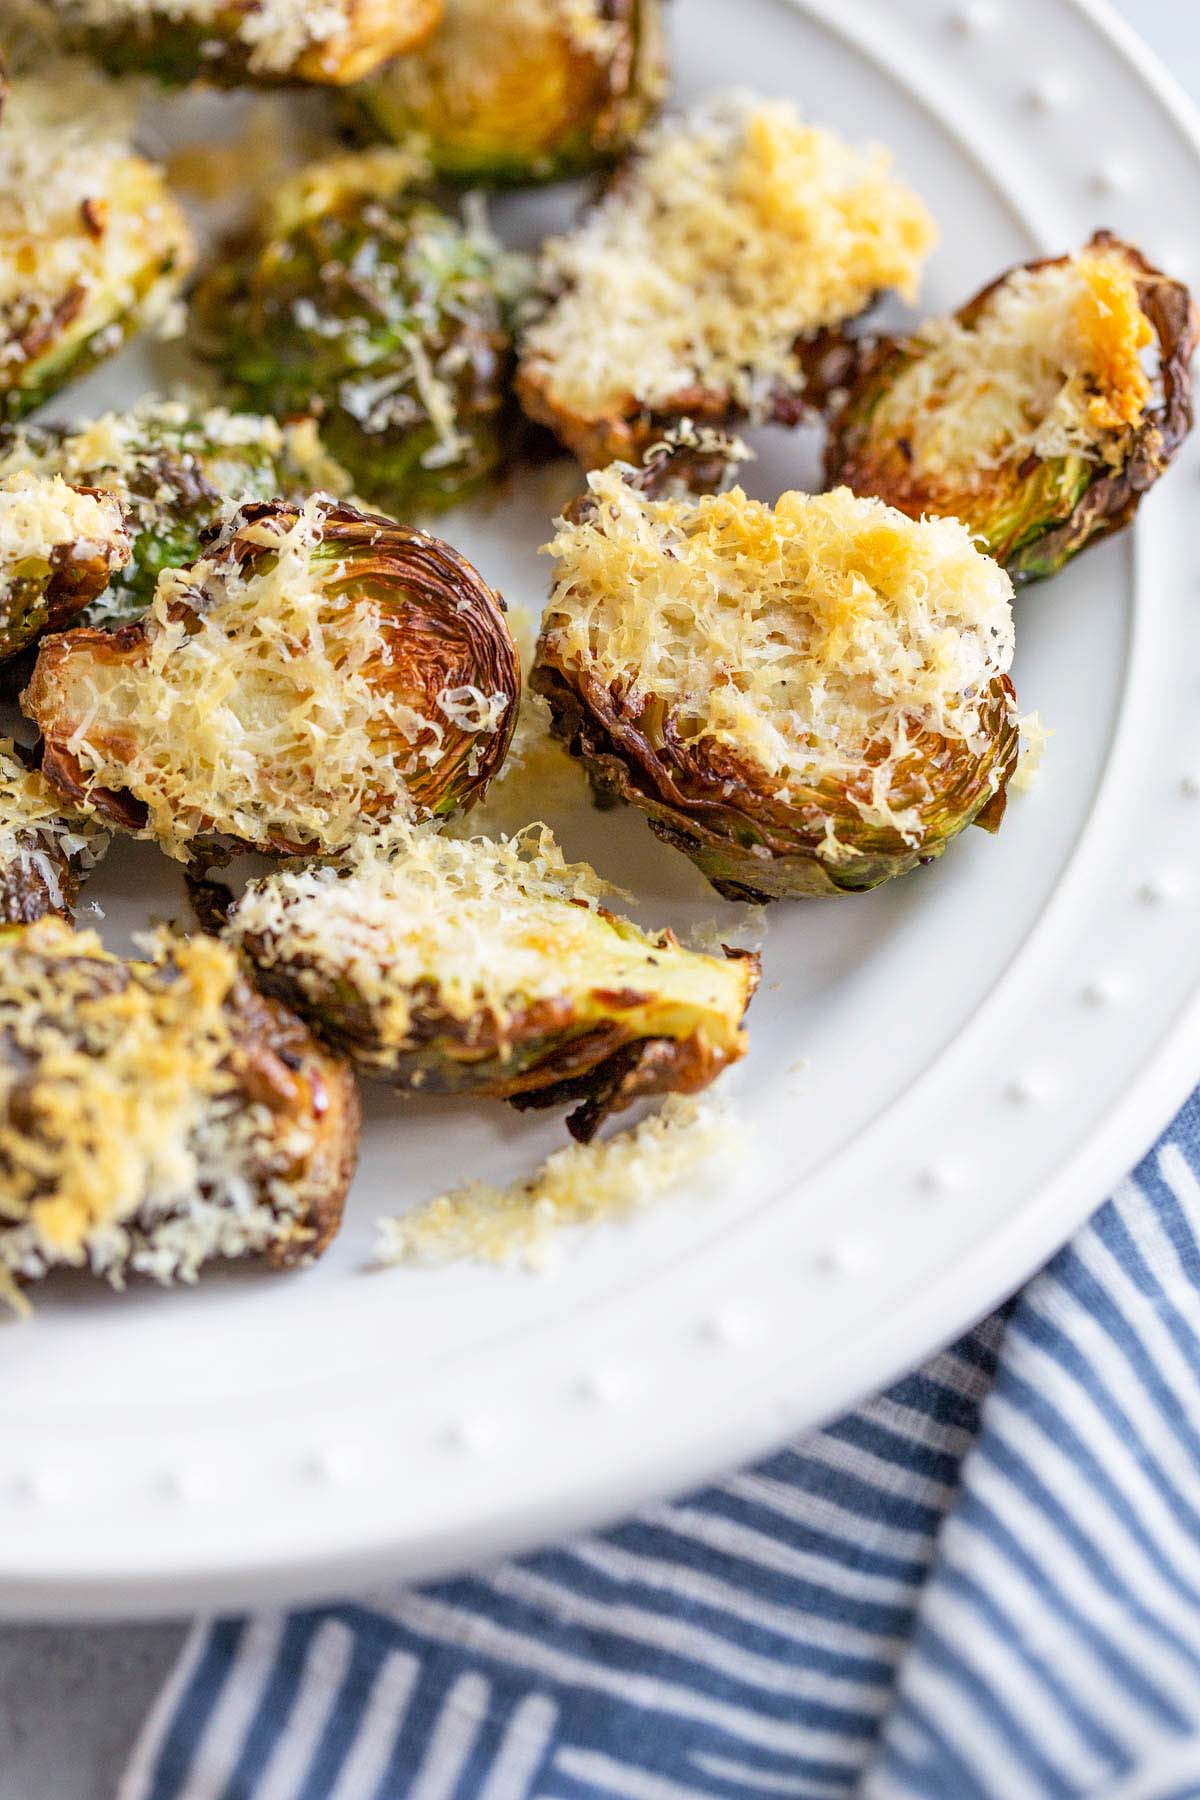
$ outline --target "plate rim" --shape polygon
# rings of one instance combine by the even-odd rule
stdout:
[[[1198,990],[1181,1010],[1103,1124],[1072,1150],[1068,1161],[1002,1224],[976,1240],[964,1264],[943,1273],[879,1318],[828,1376],[818,1411],[801,1395],[794,1408],[775,1402],[769,1431],[757,1412],[735,1422],[727,1418],[659,1452],[648,1480],[644,1470],[615,1469],[601,1491],[593,1480],[578,1494],[565,1483],[536,1508],[523,1499],[489,1517],[486,1554],[511,1554],[621,1515],[655,1495],[676,1492],[713,1477],[714,1467],[735,1467],[780,1441],[838,1415],[963,1333],[1063,1245],[1149,1147],[1195,1089],[1200,1062],[1200,994]],[[83,1577],[34,1571],[27,1578],[0,1575],[0,1617],[39,1619],[160,1615],[210,1606],[237,1593],[240,1605],[330,1595],[386,1578],[420,1579],[461,1566],[483,1553],[476,1528],[455,1526],[424,1534],[418,1545],[398,1533],[315,1556],[292,1542],[272,1563],[225,1561],[219,1569],[132,1570]],[[1200,109],[1109,0],[1059,0],[1112,44],[1184,135],[1200,167]],[[786,0],[796,10],[820,17],[806,0]]]

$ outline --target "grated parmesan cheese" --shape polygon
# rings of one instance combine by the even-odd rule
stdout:
[[[681,394],[714,393],[753,415],[765,411],[779,391],[801,392],[804,381],[795,345],[803,335],[858,315],[881,289],[895,288],[911,300],[936,231],[922,202],[890,172],[890,157],[882,149],[856,149],[825,129],[804,124],[790,105],[737,94],[714,100],[686,118],[668,121],[647,135],[635,164],[573,235],[550,240],[543,252],[542,283],[554,302],[525,337],[523,371],[527,382],[545,390],[555,408],[587,420],[601,420],[630,406],[669,410]]]
[[[433,1014],[468,1024],[476,1056],[494,1034],[502,1071],[510,1031],[525,1032],[524,1015],[546,1000],[557,1009],[537,1030],[548,1046],[601,1025],[620,1032],[604,1051],[643,1037],[702,1041],[715,1070],[744,1053],[746,1039],[740,1024],[756,978],[751,964],[684,951],[670,933],[649,934],[606,911],[600,902],[615,892],[586,864],[568,864],[548,828],[534,825],[513,839],[458,840],[404,827],[358,841],[339,866],[286,870],[251,884],[233,914],[228,934],[262,969],[285,971],[310,1005],[322,1010],[334,994],[353,993],[356,1018],[365,1010],[370,1030],[354,1030],[354,1061],[384,1072],[394,1071],[397,1055],[420,1046]]]
[[[128,563],[130,546],[120,505],[111,497],[78,492],[59,477],[24,471],[0,477],[0,630],[5,622],[6,603],[23,582],[44,582],[51,574],[72,563],[105,564],[111,574]]]
[[[1034,455],[1043,459],[1073,456],[1119,468],[1129,434],[1140,423],[1154,391],[1142,357],[1153,341],[1153,327],[1141,308],[1135,274],[1121,252],[1086,250],[1060,264],[1014,271],[999,284],[977,317],[967,324],[953,317],[928,323],[914,338],[915,357],[888,387],[871,418],[872,434],[888,440],[903,435],[911,446],[913,466],[932,478],[953,474],[956,484],[983,486],[988,472]]]
[[[117,345],[130,318],[154,325],[163,321],[193,253],[186,223],[154,167],[131,151],[134,99],[81,62],[65,59],[39,64],[39,71],[14,81],[0,119],[0,385],[9,384],[47,343],[61,355],[64,343],[80,344],[107,325],[117,327]]]
[[[50,910],[65,914],[69,902],[62,883],[67,867],[90,869],[102,856],[108,840],[95,823],[67,806],[39,773],[26,767],[17,755],[10,739],[0,739],[0,922],[14,911],[25,912],[31,890],[43,896]]]
[[[463,1259],[502,1264],[522,1263],[531,1268],[544,1267],[556,1233],[568,1226],[580,1227],[625,1217],[678,1184],[702,1164],[731,1146],[737,1134],[731,1119],[716,1106],[670,1095],[659,1112],[608,1140],[558,1149],[534,1174],[501,1189],[478,1180],[452,1190],[405,1215],[380,1221],[378,1261],[386,1267],[410,1261],[438,1265]]]
[[[354,556],[342,562],[322,551],[330,503],[318,496],[296,512],[271,513],[248,524],[235,513],[228,538],[189,570],[165,570],[143,624],[144,646],[134,657],[111,655],[91,634],[55,639],[44,649],[24,704],[46,735],[78,761],[88,785],[124,791],[149,809],[145,832],[178,860],[188,860],[196,841],[214,833],[252,846],[340,850],[358,834],[365,818],[416,816],[408,782],[455,749],[451,716],[425,717],[412,684],[420,669],[404,665],[403,584],[355,578]],[[220,551],[234,542],[259,550],[245,568]],[[482,697],[489,735],[498,729],[492,696]]]
[[[72,29],[109,35],[152,28],[200,28],[210,34],[199,55],[215,61],[230,40],[244,51],[249,72],[266,77],[298,76],[317,81],[347,82],[360,78],[385,59],[419,41],[434,24],[439,9],[436,0],[51,0],[52,9]]]
[[[193,1279],[205,1259],[254,1252],[296,1235],[303,1172],[315,1143],[315,1114],[284,1114],[248,1096],[239,1063],[244,1054],[235,1019],[238,961],[225,946],[203,937],[187,942],[163,940],[151,964],[127,965],[107,953],[93,933],[75,934],[59,920],[45,919],[0,941],[0,1268],[21,1279],[36,1279],[57,1264],[87,1265],[119,1284],[127,1267],[161,1279]]]
[[[563,520],[547,551],[557,560],[556,581],[544,618],[539,658],[606,688],[628,716],[658,715],[689,752],[719,758],[724,748],[762,772],[781,801],[832,780],[844,786],[865,821],[920,835],[919,809],[898,805],[890,789],[895,767],[918,736],[929,731],[982,753],[990,742],[980,700],[1013,658],[1012,583],[955,519],[917,520],[843,489],[817,497],[785,493],[772,510],[740,490],[693,500],[649,500],[629,485],[619,464],[588,477],[593,503],[578,521]]]

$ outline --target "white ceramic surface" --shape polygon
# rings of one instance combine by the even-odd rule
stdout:
[[[1200,442],[1144,506],[1140,527],[1019,600],[1018,692],[1054,729],[1039,789],[1015,800],[998,839],[971,832],[939,866],[863,899],[771,911],[750,1056],[725,1085],[749,1132],[749,1152],[633,1221],[565,1240],[561,1268],[548,1279],[468,1267],[365,1273],[375,1221],[468,1174],[516,1174],[561,1139],[561,1125],[479,1107],[370,1101],[363,1163],[341,1238],[318,1269],[285,1279],[242,1271],[208,1277],[195,1292],[110,1294],[78,1280],[42,1292],[32,1324],[0,1330],[0,1613],[44,1616],[168,1611],[344,1590],[376,1577],[437,1571],[566,1532],[708,1475],[838,1410],[968,1324],[1041,1262],[1146,1147],[1200,1071],[1200,615],[1194,534]],[[1200,216],[1200,137],[1190,112],[1105,11],[1064,0],[675,0],[681,94],[736,82],[795,96],[814,117],[887,142],[938,213],[945,235],[923,297],[928,310],[949,308],[1009,260],[1073,245],[1101,223],[1138,238],[1177,275],[1200,277],[1187,222]],[[734,917],[630,814],[595,815],[581,805],[554,817],[569,847],[637,890],[652,922]],[[547,494],[536,484],[443,527],[516,604],[538,605]],[[171,871],[143,846],[123,846],[94,883],[114,942],[148,915],[182,909]],[[769,435],[752,480],[763,495],[812,477],[813,440]],[[147,368],[134,357],[78,392],[77,409],[136,392]],[[499,220],[520,235],[563,200],[515,203]]]

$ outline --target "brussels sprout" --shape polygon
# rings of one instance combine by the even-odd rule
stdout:
[[[1102,231],[1076,255],[1019,266],[990,285],[951,318],[934,321],[911,337],[867,344],[832,420],[827,463],[828,481],[882,498],[913,516],[957,515],[1018,582],[1051,576],[1086,545],[1129,524],[1143,495],[1166,469],[1192,426],[1191,362],[1196,342],[1196,316],[1187,289],[1154,269],[1137,250]]]
[[[578,230],[545,245],[539,274],[547,308],[523,335],[517,393],[530,417],[551,427],[588,468],[641,457],[647,446],[682,417],[717,426],[744,418],[795,424],[806,412],[806,349],[813,336],[860,315],[880,292],[894,287],[911,299],[936,232],[922,202],[892,173],[886,152],[853,148],[828,131],[803,124],[791,105],[736,96],[713,100],[688,117],[666,121],[646,135],[637,154]]]
[[[79,427],[25,426],[0,437],[0,484],[15,471],[28,470],[112,495],[119,499],[133,541],[126,565],[114,570],[103,594],[86,608],[77,623],[111,628],[139,617],[151,602],[161,570],[186,566],[199,556],[202,536],[231,502],[306,497],[316,488],[340,494],[350,491],[348,477],[323,451],[311,420],[281,427],[274,419],[215,408],[205,410],[181,401],[147,400],[125,414],[108,414]],[[62,619],[47,622],[54,629]]]
[[[144,325],[162,325],[193,259],[189,228],[156,167],[131,151],[128,102],[99,77],[67,61],[15,82],[0,120],[0,420],[18,420],[112,353]]]
[[[166,570],[146,618],[114,632],[79,629],[44,641],[23,705],[43,735],[42,769],[64,794],[158,843],[179,861],[240,847],[278,854],[343,849],[369,820],[448,816],[481,796],[504,757],[520,703],[520,665],[498,598],[455,550],[426,534],[319,496],[300,508],[284,502],[245,506],[213,536],[206,557],[187,570]]]
[[[536,1107],[579,1101],[568,1125],[577,1138],[588,1140],[606,1116],[645,1094],[699,1091],[746,1051],[742,1017],[759,978],[757,957],[728,951],[725,960],[683,949],[669,931],[649,935],[599,904],[608,890],[587,865],[569,866],[546,829],[534,827],[516,840],[454,839],[413,832],[361,846],[346,866],[285,871],[252,884],[234,911],[226,934],[249,958],[260,986],[287,1002],[356,1067],[401,1089],[492,1096]]]
[[[218,365],[229,392],[242,404],[285,415],[316,413],[326,445],[368,501],[395,511],[442,508],[469,496],[499,467],[502,459],[501,422],[511,355],[501,288],[501,262],[490,242],[408,186],[417,164],[401,151],[381,150],[338,158],[310,169],[279,196],[259,235],[203,281],[194,302],[203,353]]]
[[[585,763],[600,797],[631,801],[729,897],[755,899],[866,890],[935,857],[972,821],[996,829],[1019,749],[1014,695],[1007,673],[1012,655],[1011,583],[955,520],[920,522],[843,490],[817,497],[786,493],[773,510],[735,489],[723,496],[655,501],[619,466],[591,476],[589,496],[561,523],[550,550],[557,560],[557,582],[546,610],[531,686],[549,701],[557,731]]]
[[[221,83],[301,83],[341,85],[362,80],[391,58],[420,44],[438,23],[443,0],[326,0],[307,6],[289,0],[145,0],[45,0],[69,43],[96,56],[112,74],[148,73],[167,83],[187,83],[197,79]]]
[[[308,1259],[323,1251],[336,1229],[356,1158],[359,1109],[352,1075],[285,1008],[253,991],[229,949],[208,939],[162,941],[152,962],[126,963],[106,953],[94,933],[75,934],[58,919],[0,931],[0,1272],[30,1281],[61,1265],[85,1266],[120,1286],[127,1272],[190,1281],[209,1259],[263,1255],[277,1268]]]
[[[11,741],[0,738],[0,925],[27,924],[52,912],[69,918],[83,876],[102,856],[107,840],[94,822],[69,810],[36,770],[28,767]]]
[[[656,111],[666,85],[661,0],[526,0],[518,6],[496,6],[493,0],[448,0],[444,22],[420,52],[395,62],[353,94],[361,114],[381,135],[401,143],[418,133],[436,170],[447,177],[481,183],[520,184],[567,177],[621,156]]]
[[[0,479],[0,660],[13,656],[46,630],[60,627],[79,614],[129,561],[131,546],[119,503],[109,495],[81,491],[66,484],[61,478],[22,473]]]

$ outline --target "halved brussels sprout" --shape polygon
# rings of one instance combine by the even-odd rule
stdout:
[[[599,796],[629,800],[728,897],[761,899],[866,890],[937,856],[971,822],[997,828],[1018,753],[1018,726],[1009,674],[1013,646],[1010,580],[955,520],[917,521],[844,490],[817,497],[785,493],[773,510],[736,488],[721,497],[655,500],[638,491],[630,470],[617,466],[590,476],[588,497],[561,524],[550,549],[558,566],[530,684],[548,699],[558,732],[585,762]]]
[[[0,661],[16,654],[45,631],[61,627],[81,612],[128,562],[132,549],[119,502],[110,495],[83,491],[67,485],[61,478],[24,472],[0,479]]]
[[[65,807],[61,799],[39,773],[28,766],[10,740],[0,738],[0,925],[26,924],[52,913],[70,917],[82,877],[102,857],[108,838],[95,822]]]
[[[73,62],[63,60],[15,81],[0,119],[0,420],[18,420],[117,349],[140,328],[164,324],[194,255],[188,228],[157,167],[131,151],[131,103],[102,77]]]
[[[285,1008],[253,990],[230,949],[209,939],[162,940],[153,961],[129,963],[107,954],[94,933],[74,934],[61,920],[0,930],[0,1271],[19,1281],[37,1280],[56,1266],[85,1266],[119,1286],[128,1273],[190,1281],[210,1259],[263,1255],[277,1268],[309,1259],[323,1251],[336,1229],[357,1155],[358,1107],[353,1077]]]
[[[166,82],[302,83],[342,85],[362,80],[391,58],[420,44],[437,25],[443,0],[321,0],[308,5],[289,0],[66,0],[45,0],[71,45],[88,51],[116,74],[148,73]]]
[[[82,612],[77,623],[111,628],[139,617],[151,602],[161,570],[186,566],[199,556],[202,536],[232,503],[287,497],[300,501],[318,488],[340,495],[349,492],[349,478],[322,450],[313,421],[281,426],[272,418],[151,398],[124,414],[108,414],[78,427],[26,426],[0,437],[0,483],[19,470],[31,470],[42,476],[59,476],[76,487],[98,490],[118,498],[133,542],[127,563],[113,572],[104,592]],[[47,622],[52,630],[62,619]]]
[[[1191,362],[1196,344],[1196,315],[1187,289],[1152,267],[1135,248],[1102,231],[1079,254],[1018,266],[990,285],[952,317],[931,322],[911,337],[868,344],[832,421],[827,463],[828,481],[882,498],[915,517],[931,514],[958,516],[1018,582],[1051,576],[1086,545],[1125,526],[1183,442],[1192,425]]]
[[[548,308],[523,337],[517,392],[530,417],[551,427],[588,467],[639,458],[647,446],[682,417],[718,425],[742,418],[796,423],[806,410],[804,348],[813,335],[861,314],[881,291],[896,288],[911,300],[936,233],[923,203],[893,174],[885,151],[856,149],[825,129],[804,125],[791,105],[736,95],[709,102],[688,117],[668,120],[647,134],[637,155],[576,232],[546,244],[540,270]]]
[[[434,1093],[475,1093],[538,1107],[580,1102],[568,1122],[573,1135],[586,1141],[608,1115],[646,1094],[699,1091],[747,1049],[742,1019],[759,977],[757,956],[727,951],[725,960],[683,949],[670,931],[648,934],[599,903],[609,890],[587,865],[569,865],[546,828],[532,828],[516,840],[450,839],[424,831],[361,844],[346,866],[285,871],[252,884],[234,910],[226,935],[248,956],[262,989],[283,999],[361,1070],[403,1089]]]
[[[213,538],[206,557],[188,570],[163,572],[152,608],[141,622],[111,632],[81,629],[44,641],[23,705],[43,735],[42,769],[63,793],[159,844],[180,861],[242,847],[272,854],[342,850],[369,821],[449,816],[480,797],[503,760],[518,711],[521,667],[497,597],[453,548],[417,530],[317,497],[301,508],[281,502],[246,506]]]
[[[517,7],[497,6],[493,0],[448,0],[443,22],[421,51],[395,62],[353,94],[361,113],[384,136],[401,143],[418,133],[436,170],[447,177],[482,183],[522,184],[566,177],[611,161],[623,153],[655,112],[665,89],[665,49],[660,0],[529,0]]]
[[[500,260],[493,243],[409,186],[419,165],[402,150],[378,150],[333,159],[308,170],[279,195],[256,238],[240,247],[200,285],[194,304],[202,352],[218,366],[228,390],[239,403],[285,416],[315,413],[326,445],[370,502],[395,511],[448,507],[474,492],[502,462],[501,422],[511,358]]]

